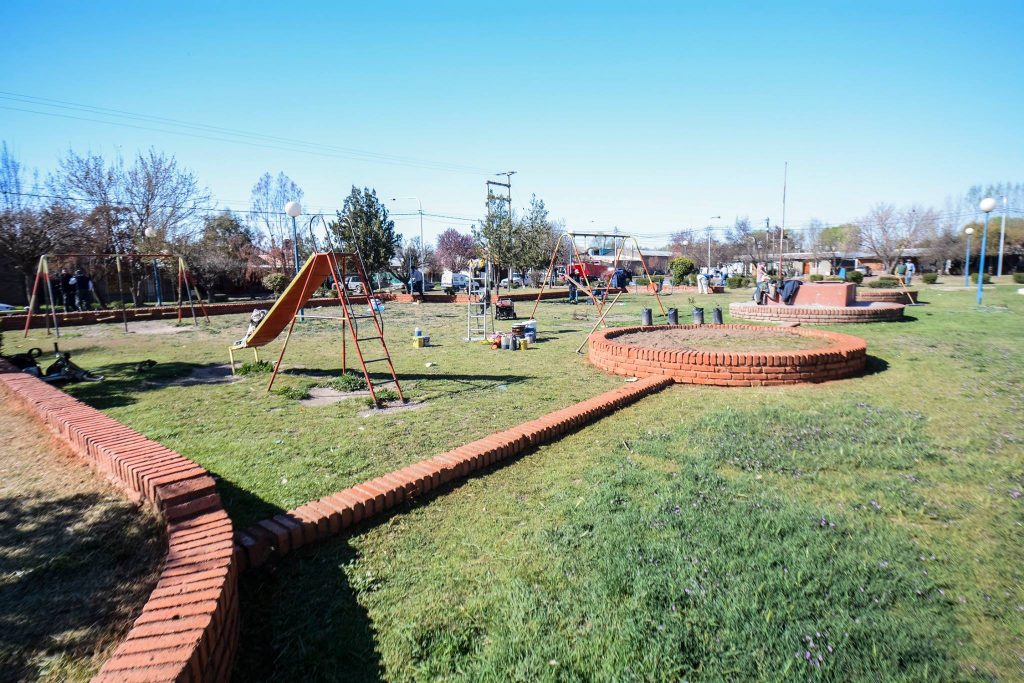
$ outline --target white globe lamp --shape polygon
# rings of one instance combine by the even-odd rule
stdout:
[[[982,200],[979,204],[979,209],[983,212],[987,214],[993,211],[996,207],[997,203],[995,199],[991,197],[987,197]]]
[[[284,209],[287,215],[293,218],[296,218],[302,214],[300,202],[294,201],[288,201],[285,206]]]
[[[150,238],[154,237],[156,235],[156,231],[153,228],[149,227],[144,230],[144,233],[145,237]]]

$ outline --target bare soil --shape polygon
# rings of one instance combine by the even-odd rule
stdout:
[[[140,612],[157,579],[165,547],[161,525],[148,510],[138,508],[55,441],[15,403],[0,399],[0,570],[0,680],[88,680],[108,658]]]
[[[793,351],[824,348],[832,344],[829,340],[786,332],[777,328],[766,328],[759,330],[724,329],[713,326],[706,326],[700,329],[670,329],[626,334],[613,338],[616,343],[658,349],[739,352],[762,352]]]

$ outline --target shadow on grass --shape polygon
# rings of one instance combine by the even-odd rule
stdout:
[[[155,517],[141,516],[135,507],[117,497],[87,492],[55,497],[27,494],[0,498],[0,598],[0,680],[34,680],[41,675],[40,666],[56,652],[72,658],[87,660],[110,642],[116,642],[137,615],[153,587],[166,545]]]
[[[866,357],[866,361],[864,370],[861,376],[869,376],[881,373],[887,370],[891,365],[885,360],[879,357],[868,354]]]
[[[79,383],[63,385],[69,394],[95,408],[100,410],[131,405],[136,402],[134,394],[166,388],[170,382],[179,381],[180,387],[192,384],[209,383],[209,380],[198,379],[194,382],[189,382],[188,378],[194,374],[208,374],[219,368],[221,364],[211,363],[204,364],[179,362],[159,363],[142,372],[137,372],[136,367],[147,358],[141,357],[136,360],[127,362],[113,363],[85,369],[105,376],[105,381],[94,383]]]

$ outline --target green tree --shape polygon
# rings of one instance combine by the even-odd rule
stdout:
[[[479,226],[473,226],[474,237],[494,268],[500,273],[501,269],[507,269],[511,275],[519,239],[517,221],[505,198],[489,192],[486,203],[487,211]]]
[[[397,277],[401,277],[400,272],[391,265],[391,261],[402,246],[402,237],[396,233],[394,221],[390,219],[387,209],[379,200],[375,190],[364,187],[361,191],[353,185],[351,191],[337,217],[329,226],[334,241],[344,251],[352,252],[358,248],[368,278],[381,271],[388,271]]]
[[[671,281],[674,286],[682,285],[688,275],[692,273],[696,270],[694,262],[690,259],[685,257],[674,258],[670,263]]]
[[[255,230],[242,223],[235,214],[226,211],[205,219],[199,238],[182,246],[181,251],[195,274],[198,286],[206,292],[207,298],[211,298],[214,290],[219,287],[244,284],[246,280],[254,276],[257,254]]]

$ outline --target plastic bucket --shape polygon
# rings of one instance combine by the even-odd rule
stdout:
[[[678,325],[678,310],[675,308],[668,308],[667,311],[668,324],[673,325]]]
[[[649,308],[643,308],[641,315],[641,324],[644,326],[652,326],[653,324],[652,310]]]
[[[717,306],[712,309],[712,320],[713,324],[719,325],[723,324],[723,316],[721,307]]]
[[[694,324],[700,325],[704,325],[704,309],[701,307],[693,307],[692,312],[692,319]]]

